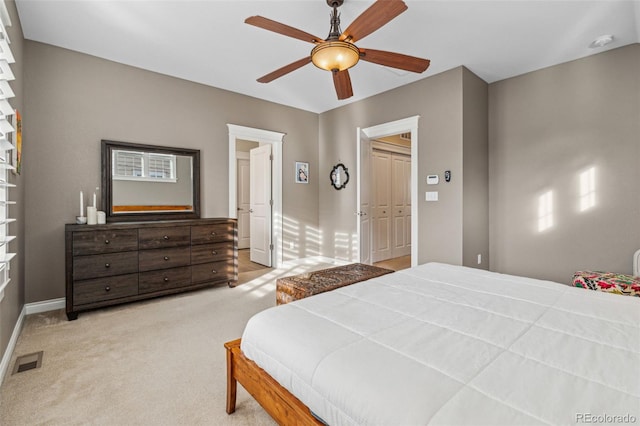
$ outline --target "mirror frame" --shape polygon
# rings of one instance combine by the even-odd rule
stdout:
[[[336,190],[340,190],[346,187],[346,186],[349,181],[349,176],[348,169],[342,163],[338,163],[338,164],[334,166],[330,174],[330,180],[331,184]],[[340,169],[342,169],[343,173],[347,176],[346,177],[343,182],[339,185],[338,186],[334,180],[334,177],[335,173]]]
[[[101,140],[102,187],[102,206],[105,211],[107,222],[137,221],[150,220],[171,220],[194,219],[200,218],[200,150],[192,149],[159,146],[125,142],[106,140]],[[192,158],[192,185],[193,211],[189,212],[180,211],[172,212],[153,212],[153,211],[130,213],[122,213],[114,214],[112,201],[113,189],[111,175],[112,177],[112,152],[119,149],[134,150],[165,154],[188,156]]]

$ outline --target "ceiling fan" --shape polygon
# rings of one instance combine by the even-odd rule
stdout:
[[[340,28],[340,16],[337,9],[343,4],[344,0],[325,0],[332,9],[330,33],[325,40],[303,31],[261,16],[253,16],[246,19],[245,23],[284,35],[315,44],[309,56],[287,65],[261,77],[257,81],[263,83],[268,83],[293,71],[311,62],[319,68],[332,72],[334,84],[338,99],[347,99],[353,95],[352,87],[348,69],[354,66],[359,60],[363,60],[381,65],[418,73],[424,72],[430,64],[429,60],[397,53],[356,47],[354,43],[362,39],[380,28],[409,8],[402,0],[378,0],[374,3],[351,23],[343,33]]]

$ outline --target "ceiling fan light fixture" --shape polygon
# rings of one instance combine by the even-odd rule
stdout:
[[[359,49],[352,43],[338,40],[329,40],[316,45],[312,50],[311,55],[311,59],[314,65],[321,69],[329,71],[342,71],[350,68],[356,65],[360,57]]]

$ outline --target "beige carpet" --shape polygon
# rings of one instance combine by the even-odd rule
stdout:
[[[186,425],[271,425],[276,424],[239,385],[236,414],[227,415],[225,411],[226,373],[224,342],[240,337],[247,320],[255,313],[275,305],[275,279],[279,276],[291,275],[332,266],[315,262],[286,268],[268,269],[240,274],[241,285],[233,289],[224,285],[204,290],[84,313],[75,321],[68,322],[62,311],[31,315],[26,321],[0,392],[0,424],[5,425]],[[16,357],[44,350],[42,368],[11,375]]]

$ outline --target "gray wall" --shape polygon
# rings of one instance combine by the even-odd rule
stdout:
[[[9,226],[9,232],[17,238],[9,244],[9,250],[18,254],[11,263],[10,276],[11,281],[5,290],[4,298],[0,303],[0,360],[3,356],[25,302],[25,210],[25,175],[29,166],[27,157],[25,155],[21,175],[16,175],[9,173],[9,181],[18,186],[10,190],[10,196],[17,204],[9,207],[10,215],[18,220]],[[13,26],[6,28],[11,42],[10,47],[16,62],[10,66],[16,78],[10,85],[17,97],[10,100],[10,104],[21,112],[23,119],[23,128],[28,127],[30,121],[25,113],[24,106],[23,76],[24,72],[24,57],[23,53],[24,45],[21,26],[18,17],[15,2],[6,0],[6,4]],[[26,147],[29,142],[25,136],[23,140]]]
[[[488,84],[468,70],[464,68],[463,73],[463,217],[463,265],[485,269],[489,269],[489,211],[488,188],[489,173],[488,152]],[[477,264],[478,255],[481,255],[481,263]],[[459,178],[452,175],[452,179]]]
[[[489,88],[490,214],[491,269],[570,283],[574,271],[590,269],[632,273],[632,253],[640,247],[640,166],[640,44],[621,48],[492,84]],[[583,212],[579,211],[579,173],[594,166],[596,175],[596,207]],[[553,191],[554,226],[543,232],[537,232],[538,197],[547,190]]]
[[[320,185],[320,227],[322,231],[322,247],[324,255],[349,260],[357,260],[356,207],[356,127],[364,128],[412,116],[419,115],[418,144],[418,187],[418,215],[419,229],[418,240],[411,243],[419,245],[419,263],[434,261],[463,264],[463,134],[463,120],[472,119],[468,128],[472,135],[468,137],[466,145],[475,151],[486,146],[486,132],[483,140],[481,122],[486,116],[486,84],[462,67],[454,69],[370,98],[324,113],[320,115],[320,163],[322,178]],[[330,186],[328,176],[333,165],[341,161],[349,168],[352,179],[345,189],[337,191]],[[425,185],[427,174],[439,174],[442,180],[437,187]],[[464,102],[469,102],[478,108],[467,110],[463,116],[463,88],[466,84],[472,86],[464,97]],[[439,201],[426,203],[423,195],[428,191],[439,191]],[[488,241],[485,237],[486,247],[479,247],[477,243],[471,250],[475,252],[488,252]],[[450,183],[444,183],[443,172],[451,169],[453,177]],[[469,226],[468,237],[480,241],[472,229],[478,224],[474,223]],[[470,201],[473,208],[480,209],[481,205]]]
[[[201,149],[202,217],[223,217],[228,215],[228,123],[286,133],[283,156],[285,170],[293,169],[294,161],[301,159],[310,162],[312,177],[309,185],[295,185],[292,175],[283,178],[283,209],[287,220],[295,221],[302,227],[318,228],[317,140],[318,136],[318,115],[131,67],[41,43],[25,41],[25,117],[25,174],[29,185],[25,195],[27,236],[26,243],[26,303],[64,297],[64,224],[72,222],[77,214],[78,194],[81,190],[90,195],[100,184],[100,143],[101,139]],[[317,242],[303,240],[302,244],[308,244],[317,251]],[[289,247],[286,234],[283,239],[284,246]]]

